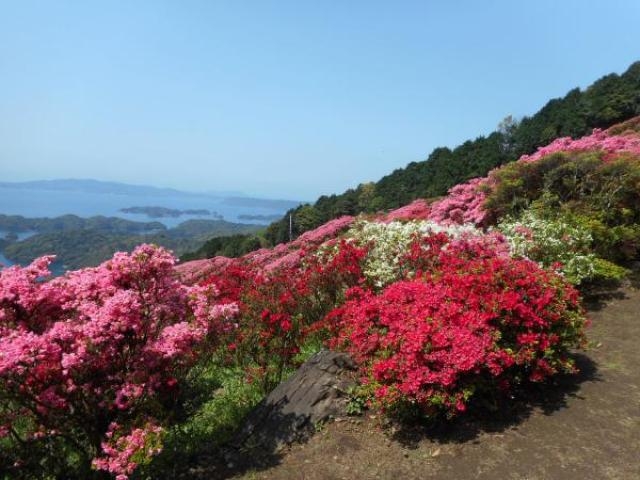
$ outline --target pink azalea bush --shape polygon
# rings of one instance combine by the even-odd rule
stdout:
[[[202,280],[209,276],[224,270],[233,260],[230,258],[222,256],[218,256],[210,259],[203,259],[195,260],[179,264],[175,266],[175,270],[183,281],[188,284],[192,284]]]
[[[393,210],[383,217],[383,221],[390,222],[400,220],[417,220],[428,219],[431,212],[431,208],[427,202],[423,199],[417,199],[411,203],[397,209]]]
[[[159,434],[158,425],[170,415],[181,380],[204,348],[213,344],[219,334],[232,328],[231,319],[238,308],[233,304],[217,304],[215,286],[187,286],[178,281],[173,270],[175,259],[163,249],[150,245],[141,245],[130,254],[120,253],[98,267],[80,270],[46,282],[50,257],[41,258],[24,268],[16,266],[0,271],[0,423],[3,435],[19,453],[18,465],[32,466],[43,455],[52,471],[65,470],[69,465],[58,465],[64,458],[56,458],[56,452],[71,450],[81,459],[77,468],[85,470],[94,458],[94,468],[105,469],[125,479],[136,463],[132,456],[140,445],[131,450],[123,444],[135,445],[133,439],[150,433]],[[119,441],[109,437],[110,424],[119,424]],[[127,462],[112,459],[116,450],[126,451]]]
[[[102,443],[103,455],[93,460],[93,465],[96,469],[105,471],[114,474],[117,480],[126,480],[136,469],[140,464],[148,462],[152,456],[157,455],[161,450],[160,436],[163,432],[162,427],[149,423],[145,424],[143,428],[136,428],[126,435],[118,435],[120,427],[116,422],[110,424],[105,437],[109,440]]]
[[[463,184],[457,185],[450,189],[447,196],[433,204],[428,219],[445,224],[457,223],[458,224],[470,223],[481,226],[485,223],[486,214],[483,205],[491,186],[491,181],[487,178],[475,178]]]

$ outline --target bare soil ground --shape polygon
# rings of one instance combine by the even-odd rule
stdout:
[[[194,477],[274,480],[367,479],[501,479],[526,480],[561,479],[640,479],[640,290],[629,285],[611,295],[594,297],[588,304],[592,325],[588,334],[592,345],[586,352],[576,353],[580,375],[558,379],[556,384],[534,387],[496,414],[476,412],[449,424],[434,427],[385,425],[370,412],[361,417],[340,419],[325,425],[305,444],[292,446],[285,451],[256,454],[241,465],[228,465],[223,462],[213,462],[200,470]]]

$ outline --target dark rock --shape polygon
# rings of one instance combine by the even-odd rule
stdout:
[[[354,371],[356,367],[352,359],[345,354],[323,350],[314,355],[306,362],[286,381],[282,383],[257,406],[247,417],[241,428],[230,443],[232,447],[239,450],[254,449],[273,452],[296,441],[304,440],[314,433],[318,425],[330,418],[347,414],[345,410],[348,399],[346,392],[354,383],[347,372]]]

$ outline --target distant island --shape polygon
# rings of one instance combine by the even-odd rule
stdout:
[[[10,215],[22,215],[27,218],[42,217],[53,218],[71,213],[85,217],[100,215],[145,215],[136,218],[143,220],[157,220],[172,226],[177,218],[202,218],[215,220],[230,219],[237,219],[238,214],[252,214],[261,213],[282,215],[287,211],[300,205],[301,201],[257,198],[230,191],[187,192],[169,188],[160,188],[146,185],[134,185],[88,179],[60,179],[56,180],[38,180],[23,182],[10,182],[0,181],[0,213]]]
[[[275,214],[262,215],[260,214],[242,214],[238,216],[238,220],[259,221],[272,221],[281,219],[283,215]]]
[[[176,218],[185,215],[199,215],[212,216],[218,219],[222,219],[224,217],[216,212],[212,212],[207,209],[188,209],[182,210],[156,206],[136,206],[119,209],[120,212],[132,214],[143,214],[151,218],[165,218],[169,217]]]

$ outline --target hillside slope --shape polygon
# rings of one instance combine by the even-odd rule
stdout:
[[[176,268],[180,273],[193,281],[223,272],[230,264],[239,262],[268,272],[298,264],[307,252],[340,235],[359,221],[383,222],[427,220],[445,225],[472,224],[479,228],[497,227],[522,244],[535,239],[535,248],[552,256],[558,261],[572,263],[571,258],[561,258],[562,251],[569,255],[580,254],[579,258],[585,259],[584,254],[591,252],[619,264],[634,260],[640,252],[640,174],[640,115],[604,130],[596,129],[590,134],[575,140],[569,137],[559,138],[529,155],[524,155],[517,161],[492,170],[488,176],[476,178],[451,188],[446,196],[431,202],[420,199],[387,213],[370,214],[358,217],[344,215],[303,233],[293,241],[270,248],[259,248],[232,261],[231,255],[184,262]],[[552,254],[549,250],[549,239],[558,236],[581,236],[580,244],[566,245]],[[539,229],[536,239],[516,233],[522,227]],[[234,254],[248,237],[260,245],[255,238],[236,235]],[[207,243],[221,247],[225,253],[229,248],[221,237]],[[519,253],[544,263],[544,259],[531,252]],[[605,265],[606,276],[617,277],[616,272]],[[374,243],[382,239],[370,238]]]
[[[362,184],[341,194],[320,197],[311,208],[302,206],[289,212],[293,214],[296,235],[338,216],[356,214],[400,207],[418,198],[429,198],[444,195],[450,187],[472,178],[486,175],[491,169],[530,153],[559,137],[581,137],[595,128],[606,128],[640,114],[640,62],[635,62],[622,75],[610,74],[603,77],[583,91],[576,88],[567,93],[564,97],[551,100],[539,111],[530,117],[525,117],[519,122],[507,119],[491,134],[467,141],[455,148],[440,147],[433,150],[426,160],[412,163],[403,168],[398,169],[374,183]],[[274,244],[288,240],[288,214],[282,220],[271,225],[268,229],[266,237]]]
[[[321,225],[331,219],[346,215],[353,215],[400,207],[418,198],[430,198],[444,195],[449,188],[472,178],[486,175],[492,169],[527,154],[559,137],[580,137],[595,128],[606,128],[640,114],[640,62],[635,62],[622,75],[610,74],[603,77],[584,90],[576,88],[568,92],[564,97],[551,100],[535,114],[517,121],[507,117],[492,134],[467,141],[455,148],[441,147],[434,149],[426,160],[411,163],[374,182],[364,183],[341,194],[320,197],[313,205],[302,205],[289,211],[278,221],[272,223],[262,235],[228,238],[220,238],[183,257],[187,260],[224,255],[239,256],[262,246],[272,246],[289,240],[290,215],[292,219],[292,233],[294,238]]]

